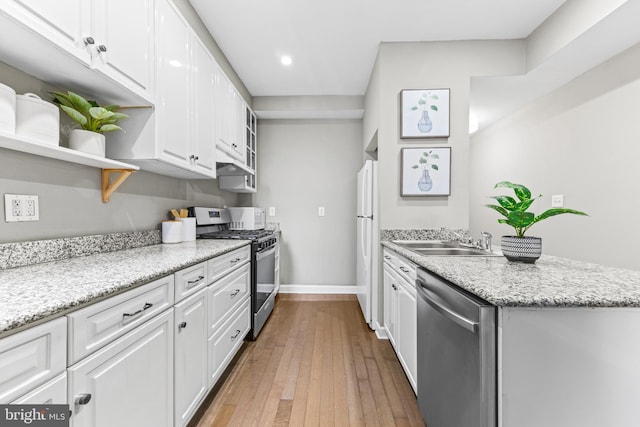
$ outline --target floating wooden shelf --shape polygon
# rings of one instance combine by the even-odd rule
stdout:
[[[88,166],[102,169],[102,198],[104,203],[108,202],[110,197],[113,193],[132,172],[139,170],[138,166],[132,165],[122,162],[77,151],[55,145],[45,144],[25,138],[0,132],[0,147],[59,160]],[[111,185],[110,181],[110,174],[114,172],[120,172],[120,174]]]

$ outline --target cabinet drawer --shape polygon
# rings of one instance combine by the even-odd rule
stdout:
[[[242,264],[250,260],[250,245],[216,257],[207,262],[207,267],[209,275],[208,282],[210,284],[217,280]]]
[[[171,275],[74,312],[68,315],[68,332],[69,336],[68,353],[68,366],[73,364],[121,336],[173,305],[173,295],[174,279]]]
[[[208,361],[209,387],[213,386],[235,354],[242,344],[244,339],[250,328],[250,299],[248,297],[217,333],[210,337],[208,341]]]
[[[246,262],[243,266],[223,277],[209,287],[208,292],[209,315],[208,318],[209,331],[208,336],[214,333],[218,330],[221,323],[228,313],[243,300],[245,296],[249,294],[251,275],[251,265]]]
[[[175,273],[175,301],[176,303],[193,294],[207,285],[207,262],[202,262],[202,263],[192,266]]]
[[[65,371],[64,373],[28,393],[12,402],[11,404],[67,404],[67,376]]]
[[[415,289],[415,282],[417,275],[417,268],[416,264],[401,256],[396,257],[396,270],[400,276],[406,280]]]
[[[30,391],[63,372],[66,367],[66,318],[62,317],[0,340],[0,403],[7,403]]]

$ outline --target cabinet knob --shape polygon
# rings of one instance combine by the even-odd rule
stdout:
[[[187,322],[182,322],[178,324],[178,329],[180,330],[186,328],[187,324]]]
[[[89,45],[93,45],[95,42],[93,38],[91,37],[86,37],[83,39],[85,46]]]
[[[101,53],[107,52],[107,47],[104,45],[99,45],[97,48],[98,52]]]
[[[89,403],[91,399],[92,395],[90,393],[86,393],[84,394],[76,395],[74,401],[75,405],[85,405]]]

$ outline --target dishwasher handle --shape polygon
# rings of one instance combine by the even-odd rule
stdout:
[[[458,325],[475,334],[478,330],[479,323],[471,320],[455,312],[432,299],[428,294],[428,289],[426,283],[422,280],[418,278],[416,281],[416,287],[418,292],[424,301],[441,314]]]

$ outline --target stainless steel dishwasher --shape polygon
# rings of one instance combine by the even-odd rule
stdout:
[[[418,337],[418,396],[418,403],[427,427],[495,427],[497,423],[496,390],[496,307],[471,294],[420,268],[416,279],[418,320],[417,331]]]

